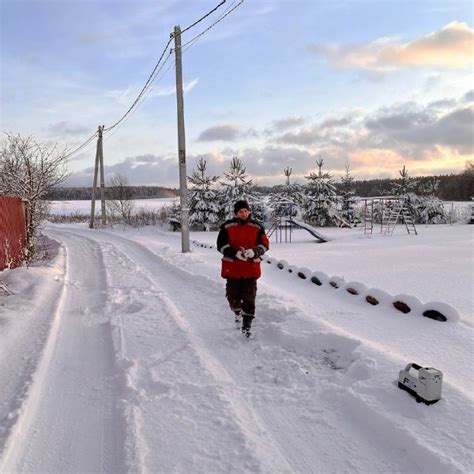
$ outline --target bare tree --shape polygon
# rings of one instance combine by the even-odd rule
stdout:
[[[41,223],[48,214],[49,203],[43,199],[52,188],[61,184],[68,177],[67,168],[67,149],[60,150],[57,144],[52,145],[39,143],[32,137],[23,137],[19,134],[15,135],[7,133],[0,145],[0,193],[21,198],[25,201],[28,219],[27,228],[27,241],[26,258],[28,262],[34,257],[36,248],[36,240]]]
[[[119,215],[122,220],[126,223],[130,223],[132,214],[134,207],[133,194],[126,176],[120,174],[116,174],[111,177],[107,186],[107,198],[108,196],[107,205],[108,209],[111,214]]]

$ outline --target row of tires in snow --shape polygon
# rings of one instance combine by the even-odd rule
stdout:
[[[423,303],[417,298],[411,295],[401,294],[393,296],[383,290],[376,288],[368,288],[362,283],[355,281],[346,282],[343,278],[336,276],[329,276],[325,273],[320,271],[313,271],[307,268],[291,265],[286,261],[277,259],[263,255],[262,260],[265,264],[273,266],[274,268],[286,273],[290,276],[298,279],[303,282],[307,282],[317,287],[326,287],[334,289],[340,294],[345,294],[350,295],[359,300],[365,301],[368,305],[388,308],[392,308],[402,314],[413,314],[420,315],[433,320],[442,322],[451,321],[451,322],[458,321],[460,317],[456,309],[450,305],[442,302],[435,302]],[[204,244],[197,241],[191,241],[195,246],[212,249],[215,246],[208,244]]]

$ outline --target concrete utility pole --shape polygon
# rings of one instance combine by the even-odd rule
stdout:
[[[103,162],[103,131],[105,126],[98,126],[98,138],[97,143],[95,165],[91,204],[91,212],[89,228],[94,228],[95,218],[95,205],[98,173],[100,168],[101,201],[102,220],[102,224],[105,225],[106,223],[105,200],[105,184]]]
[[[189,233],[189,212],[187,198],[187,185],[186,162],[185,134],[184,115],[183,87],[182,78],[182,69],[181,34],[181,30],[179,26],[175,26],[173,35],[175,42],[175,46],[174,50],[175,54],[176,76],[177,113],[178,131],[178,146],[179,168],[180,192],[181,218],[182,253],[190,252]]]
[[[102,221],[102,225],[105,226],[106,224],[106,218],[105,195],[105,184],[104,167],[103,146],[102,133],[105,127],[103,124],[100,134],[100,173],[101,183],[100,181],[101,189],[101,207]]]

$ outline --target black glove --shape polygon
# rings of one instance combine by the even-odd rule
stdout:
[[[226,247],[223,252],[223,255],[226,257],[234,259],[236,256],[236,250],[231,247]]]

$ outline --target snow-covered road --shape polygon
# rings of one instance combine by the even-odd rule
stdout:
[[[404,327],[381,314],[365,314],[373,310],[320,291],[317,299],[309,304],[301,285],[282,280],[282,275],[266,269],[259,285],[257,340],[245,340],[236,329],[224,298],[223,283],[218,274],[219,259],[215,250],[185,255],[178,253],[175,236],[157,232],[154,236],[90,230],[82,226],[50,226],[48,233],[63,244],[65,265],[61,289],[50,286],[53,316],[39,304],[41,328],[49,327],[43,352],[26,385],[26,363],[18,380],[25,385],[15,420],[5,424],[0,472],[328,472],[423,472],[436,473],[467,472],[472,466],[472,430],[470,382],[464,381],[463,353],[452,344],[473,336],[470,328],[425,320],[409,321]],[[400,363],[449,349],[453,354],[443,400],[431,407],[419,404],[395,386]],[[432,347],[442,328],[446,329],[437,346]],[[425,331],[428,343],[420,341],[419,330]],[[393,342],[389,343],[383,332],[391,331]],[[10,393],[10,407],[14,407],[14,389]]]

